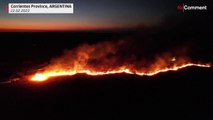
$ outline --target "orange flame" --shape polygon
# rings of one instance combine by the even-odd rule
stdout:
[[[146,57],[136,54],[141,51],[137,49],[133,51],[128,50],[128,48],[132,48],[128,42],[123,41],[113,42],[106,41],[100,43],[91,45],[87,44],[84,44],[70,51],[70,50],[65,51],[63,55],[59,57],[55,58],[50,61],[50,64],[39,70],[44,70],[36,73],[30,80],[35,81],[44,81],[52,77],[61,76],[71,76],[76,74],[81,73],[94,76],[99,75],[115,74],[120,73],[133,74],[142,76],[146,75],[147,76],[151,76],[155,75],[159,73],[170,71],[177,71],[177,70],[192,66],[203,67],[211,67],[211,64],[203,64],[199,63],[195,64],[187,57],[185,57],[184,53],[180,52],[170,53],[163,53],[156,55],[152,55],[156,57],[149,59],[145,59]]]
[[[102,72],[98,71],[85,70],[81,70],[77,71],[76,70],[66,71],[48,72],[40,73],[35,74],[31,79],[33,81],[41,82],[46,80],[51,77],[62,76],[70,76],[80,73],[85,73],[85,74],[94,76],[99,75],[117,74],[119,73],[134,74],[142,76],[151,76],[155,75],[159,73],[171,71],[177,71],[177,70],[192,66],[201,67],[211,67],[211,65],[209,64],[199,64],[187,63],[189,64],[185,64],[168,68],[161,69],[152,71],[153,72],[147,72],[149,73],[137,71],[135,72],[127,68],[116,70]]]
[[[46,75],[42,74],[37,74],[32,78],[30,79],[33,81],[41,81],[39,82],[47,80],[48,78]]]

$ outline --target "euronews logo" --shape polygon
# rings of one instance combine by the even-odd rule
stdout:
[[[177,10],[184,12],[185,11],[201,11],[205,10],[203,11],[207,10],[207,5],[190,5],[182,4],[184,5],[179,5],[177,6]]]

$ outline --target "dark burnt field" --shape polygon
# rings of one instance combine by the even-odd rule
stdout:
[[[55,78],[43,83],[36,83],[20,81],[5,85],[0,85],[0,92],[1,98],[0,102],[1,106],[1,115],[10,118],[12,117],[30,119],[50,119],[54,118],[63,119],[67,117],[71,119],[76,117],[80,119],[91,119],[95,118],[100,119],[143,119],[147,118],[154,119],[158,118],[177,119],[207,119],[212,117],[209,112],[209,108],[212,108],[212,94],[211,94],[213,82],[212,81],[212,69],[208,68],[199,68],[198,67],[185,69],[177,72],[169,72],[150,77],[121,74],[101,76],[89,76],[82,74],[71,76]]]

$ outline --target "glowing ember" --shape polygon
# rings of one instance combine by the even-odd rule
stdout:
[[[159,73],[171,71],[177,71],[177,70],[192,66],[203,67],[211,67],[211,65],[209,64],[197,64],[189,63],[187,64],[180,65],[178,66],[170,67],[162,69],[157,69],[150,72],[145,72],[141,71],[131,70],[127,68],[117,70],[109,71],[101,72],[103,71],[99,71],[83,70],[78,70],[80,71],[72,70],[66,71],[60,70],[62,71],[53,70],[53,72],[49,71],[49,72],[38,73],[34,75],[31,79],[32,81],[36,81],[39,82],[44,81],[51,77],[62,76],[71,76],[79,73],[83,73],[85,74],[94,76],[99,75],[116,74],[120,73],[133,74],[139,75],[142,76],[151,76],[155,75]]]
[[[49,78],[45,76],[47,75],[40,74],[36,74],[33,78],[30,79],[33,81],[44,81],[48,79]]]

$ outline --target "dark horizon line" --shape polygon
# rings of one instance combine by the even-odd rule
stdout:
[[[59,30],[61,29],[57,29],[53,30],[55,29],[50,30],[46,29],[1,29],[0,27],[0,33],[12,33],[16,32],[14,33],[18,32],[16,33],[23,32],[85,32],[100,31],[131,31],[141,29],[148,27],[149,26],[137,26],[139,27],[134,27],[118,28],[102,28],[98,29],[100,28],[94,29],[68,29],[62,30],[64,29]]]

